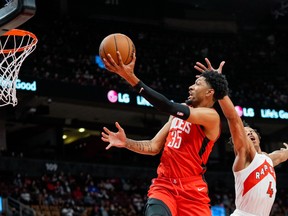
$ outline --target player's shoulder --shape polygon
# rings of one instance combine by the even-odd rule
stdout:
[[[259,156],[266,159],[269,158],[271,159],[270,155],[267,153],[262,151],[256,154],[260,155]]]
[[[260,154],[265,155],[269,157],[269,154],[265,152],[261,151]]]

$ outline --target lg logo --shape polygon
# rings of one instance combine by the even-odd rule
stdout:
[[[117,92],[114,90],[110,90],[107,94],[108,101],[112,103],[116,103],[116,102],[120,103],[129,104],[135,104],[139,106],[152,106],[145,98],[139,95],[138,94],[134,100],[133,94],[131,97],[128,93],[123,93]]]
[[[126,103],[126,104],[130,103],[130,98],[129,94],[125,93],[118,93],[114,90],[110,90],[107,95],[108,100],[112,103],[116,103],[117,102],[122,103]]]
[[[253,117],[255,116],[255,112],[253,108],[247,108],[243,107],[243,108],[240,106],[235,106],[235,109],[239,116],[242,117],[242,116],[245,117]]]

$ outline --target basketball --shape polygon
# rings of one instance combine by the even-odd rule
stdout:
[[[110,54],[111,56],[118,65],[119,63],[118,58],[116,52],[117,51],[119,51],[121,55],[123,63],[126,65],[130,63],[131,62],[133,57],[133,53],[135,52],[135,47],[133,42],[129,37],[124,34],[119,33],[115,33],[107,36],[103,39],[100,45],[99,50],[99,54],[102,60],[104,58],[109,61],[106,54]]]

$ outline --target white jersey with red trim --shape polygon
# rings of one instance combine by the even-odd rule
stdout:
[[[245,215],[269,216],[271,209],[275,199],[276,191],[276,177],[274,169],[272,160],[268,156],[264,154],[260,154],[256,153],[255,157],[249,166],[242,170],[234,173],[235,180],[235,184],[236,200],[235,199],[236,208],[241,212],[248,213]],[[237,214],[237,210],[231,215],[237,216],[242,214]]]

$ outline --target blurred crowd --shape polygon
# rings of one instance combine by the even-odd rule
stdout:
[[[41,206],[57,206],[62,216],[74,215],[100,216],[132,216],[141,215],[146,199],[145,193],[147,186],[146,181],[139,181],[138,179],[102,178],[96,178],[89,174],[85,175],[82,173],[77,176],[61,173],[51,173],[36,177],[34,177],[18,174],[14,177],[10,178],[9,177],[5,178],[2,177],[0,185],[1,190],[0,195],[6,197],[10,197],[24,204],[32,207],[36,205]]]
[[[287,32],[283,31],[253,30],[234,33],[207,33],[191,32],[168,29],[160,26],[143,25],[130,23],[105,22],[97,20],[64,18],[51,20],[36,19],[32,22],[28,22],[24,28],[36,34],[39,40],[36,50],[28,57],[32,63],[24,64],[21,70],[21,76],[29,76],[35,78],[52,80],[86,85],[99,86],[107,88],[127,89],[127,84],[117,76],[108,72],[96,63],[95,58],[98,54],[100,44],[103,38],[109,34],[119,32],[126,34],[132,39],[136,47],[137,59],[135,73],[153,88],[163,93],[170,98],[180,102],[186,99],[188,86],[193,82],[197,72],[193,67],[197,61],[204,62],[204,58],[208,57],[216,68],[222,60],[225,60],[224,73],[228,78],[231,90],[231,96],[235,103],[244,105],[281,108],[287,104],[288,100],[287,72],[285,64],[288,56],[286,51],[288,47],[287,40]]]
[[[30,176],[18,174],[14,176],[12,175],[1,175],[0,182],[0,196],[5,197],[11,197],[28,206],[57,206],[62,216],[82,215],[89,216],[142,216],[146,201],[146,195],[151,179],[125,178],[103,178],[95,177],[91,174],[80,173],[78,176],[67,173],[60,172],[58,173],[46,173],[41,176]],[[226,215],[230,215],[235,208],[234,201],[234,192],[233,188],[226,185],[217,184],[210,187],[211,206],[220,206],[225,207]],[[270,216],[288,216],[288,194],[283,190],[278,190],[276,200]]]

